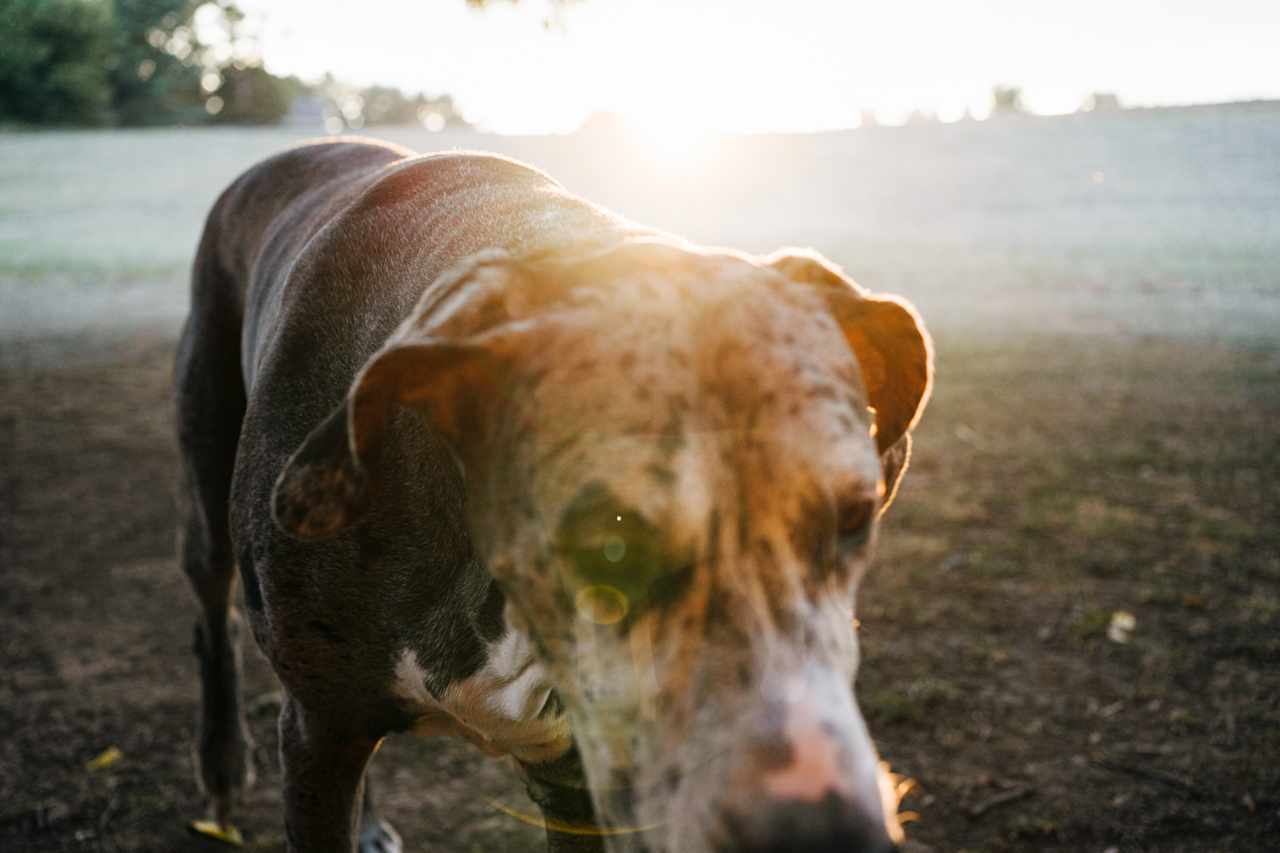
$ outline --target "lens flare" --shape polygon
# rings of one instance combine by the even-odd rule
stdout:
[[[626,595],[615,587],[605,584],[597,584],[584,587],[575,595],[575,606],[580,616],[598,625],[611,625],[623,620],[629,609],[629,602]]]

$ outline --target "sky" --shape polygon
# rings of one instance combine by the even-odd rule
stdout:
[[[240,0],[259,32],[263,59],[271,72],[317,78],[327,71],[354,84],[385,83],[411,91],[452,95],[468,119],[487,129],[511,134],[571,131],[594,111],[616,112],[635,128],[740,132],[804,132],[857,126],[864,111],[873,111],[880,122],[897,123],[917,109],[948,120],[987,113],[993,84],[1019,85],[1031,111],[1049,114],[1074,111],[1091,91],[1117,92],[1126,105],[1160,105],[1280,97],[1280,3],[1273,0],[911,0],[581,0],[553,16],[545,0],[523,0],[478,11],[458,0]]]

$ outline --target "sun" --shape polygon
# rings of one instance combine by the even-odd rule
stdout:
[[[700,165],[713,155],[719,133],[695,115],[670,112],[663,114],[649,114],[639,111],[629,111],[622,114],[623,130],[631,144],[670,166],[692,168]]]

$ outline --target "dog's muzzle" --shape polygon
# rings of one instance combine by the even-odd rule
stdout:
[[[836,679],[807,680],[802,676],[785,685],[786,700],[774,704],[762,716],[767,720],[744,745],[745,755],[721,810],[726,837],[721,853],[817,853],[821,851],[884,853],[897,849],[896,800],[888,792],[893,789],[850,691]]]
[[[798,800],[763,803],[754,814],[728,816],[729,837],[719,853],[889,853],[898,849],[889,834],[878,804],[869,809],[864,805],[833,793],[818,801]]]

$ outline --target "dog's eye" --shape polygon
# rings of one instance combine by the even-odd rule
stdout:
[[[858,497],[860,498],[842,502],[839,511],[837,534],[838,546],[841,550],[852,550],[863,546],[869,538],[873,525],[877,503],[873,498]]]
[[[652,607],[665,608],[670,606],[688,591],[694,576],[694,562],[670,556],[657,546],[653,539],[634,533],[630,536],[606,535],[561,551],[568,571],[562,576],[581,614],[600,624],[614,624],[626,616]]]
[[[583,583],[592,584],[609,583],[615,585],[634,582],[641,578],[647,579],[657,572],[659,561],[658,556],[651,544],[638,536],[607,535],[578,544],[565,552],[575,573]]]

